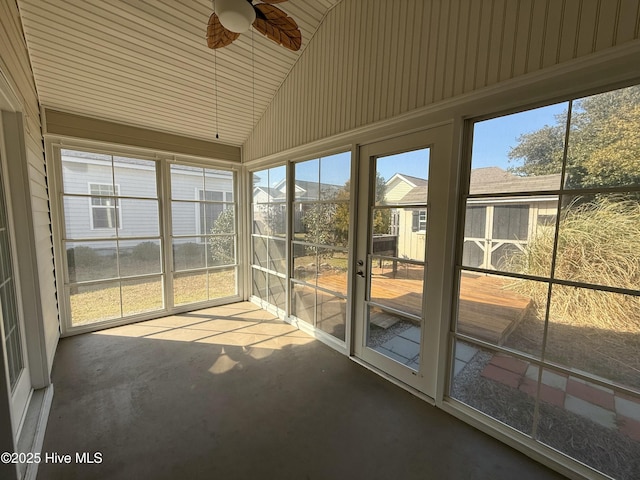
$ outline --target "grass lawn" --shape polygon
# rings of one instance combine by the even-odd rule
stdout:
[[[74,287],[70,296],[72,325],[77,326],[149,312],[161,310],[164,306],[162,281],[159,279],[131,280],[103,285],[98,285],[87,287]],[[185,274],[174,277],[174,305],[182,305],[236,295],[236,283],[235,268],[222,270]]]

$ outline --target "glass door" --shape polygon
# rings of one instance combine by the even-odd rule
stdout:
[[[356,262],[356,329],[355,354],[366,362],[430,396],[435,394],[435,358],[430,354],[437,350],[439,325],[438,307],[430,319],[426,314],[431,305],[426,296],[430,279],[428,262],[432,229],[429,179],[433,164],[441,154],[436,147],[439,137],[450,130],[441,128],[364,146],[361,150],[359,172],[358,236]]]

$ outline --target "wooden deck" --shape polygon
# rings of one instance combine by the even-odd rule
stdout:
[[[461,282],[459,308],[458,331],[494,344],[501,345],[524,317],[532,303],[530,298],[505,289],[506,282],[495,277],[481,276],[475,277],[463,276]],[[405,312],[421,316],[422,296],[422,280],[406,278],[391,278],[387,275],[373,275],[371,297],[372,301]],[[323,274],[318,277],[318,284],[329,289],[346,293],[346,275]],[[384,328],[390,326],[388,321],[386,325],[379,325]]]
[[[492,277],[482,276],[475,278],[462,276],[460,291],[458,326],[459,332],[499,345],[503,344],[506,339],[524,317],[533,304],[530,298],[505,289],[505,281]]]

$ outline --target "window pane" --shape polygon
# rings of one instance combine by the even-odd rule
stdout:
[[[234,188],[233,181],[234,176],[233,172],[221,170],[208,169],[204,169],[204,174],[205,190],[209,191],[224,192],[233,192]],[[220,200],[225,200],[225,198],[220,198]]]
[[[329,249],[319,249],[318,256],[319,265],[318,269],[317,286],[345,295],[347,294],[348,278],[348,252]]]
[[[204,301],[208,300],[207,279],[207,272],[198,272],[196,273],[178,274],[174,276],[173,282],[174,288],[174,305],[180,305]]]
[[[345,341],[346,312],[346,300],[318,290],[317,295],[317,328],[327,333],[340,340]]]
[[[548,286],[547,282],[539,282],[492,275],[480,275],[462,271],[460,279],[460,290],[459,294],[457,332],[497,345],[501,345],[537,356],[541,355],[544,329]]]
[[[127,276],[142,275],[154,273],[161,273],[161,253],[160,240],[130,240],[126,241],[120,240],[118,243],[118,251],[120,266],[120,276]]]
[[[552,291],[546,351],[545,358],[556,363],[591,374],[640,391],[640,354],[640,297],[574,287],[554,285]]]
[[[529,211],[530,209],[528,205],[496,205],[493,210],[493,218],[492,239],[523,240],[528,239],[529,229]]]
[[[71,322],[73,326],[78,326],[121,317],[121,307],[120,286],[118,282],[113,283],[87,286],[69,286],[71,314]]]
[[[463,249],[462,264],[465,267],[485,267],[485,251],[487,244],[484,240],[475,239],[477,240],[468,240],[464,241]]]
[[[119,195],[136,197],[157,198],[156,177],[156,162],[154,161],[114,156],[114,174],[116,187],[119,187]]]
[[[296,216],[296,238],[308,243],[317,243],[325,245],[340,246],[347,246],[348,242],[349,226],[349,208],[347,204],[336,204],[318,203],[299,205],[303,208],[300,217]]]
[[[368,306],[368,315],[367,346],[385,356],[405,365],[414,370],[419,370],[420,356],[421,326],[419,322],[380,308],[376,306]]]
[[[158,200],[119,199],[122,221],[118,231],[119,237],[140,236],[159,236],[159,221]]]
[[[309,324],[314,325],[316,297],[316,292],[315,288],[310,287],[292,282],[291,285],[291,309],[291,314],[301,320]]]
[[[267,240],[266,238],[254,236],[253,239],[253,264],[264,268],[268,268],[267,259]]]
[[[369,265],[372,273],[370,291],[370,300],[381,305],[422,317],[422,306],[424,275],[424,266],[409,263],[398,260],[388,260],[375,257],[371,257]]]
[[[252,233],[262,235],[268,235],[267,224],[267,213],[268,205],[264,204],[255,204],[255,202],[252,206]]]
[[[65,196],[63,200],[65,223],[65,233],[67,239],[101,238],[116,236],[116,207],[98,206],[92,206],[92,197],[69,197]]]
[[[209,299],[215,299],[237,295],[236,280],[236,268],[235,268],[219,269],[209,271]]]
[[[298,200],[302,200],[306,201],[319,199],[319,190],[320,186],[319,181],[319,159],[316,159],[294,164],[295,184],[295,198]]]
[[[616,90],[576,100],[573,104],[567,163],[567,188],[590,188],[599,187],[640,186],[640,139],[637,134],[640,129],[640,84],[628,88]]]
[[[200,224],[205,226],[205,230],[199,233],[204,234],[210,234],[235,233],[235,218],[234,207],[232,204],[202,203],[200,206],[200,211],[201,217],[204,217],[205,222]]]
[[[502,193],[550,190],[558,190],[560,185],[568,103],[563,103],[474,123],[473,132],[472,165],[470,184],[470,194]]]
[[[467,206],[465,221],[465,240],[463,254],[463,265],[546,277],[550,275],[555,232],[555,224],[543,219],[556,216],[558,202],[556,196],[534,196],[529,202],[507,205],[503,204],[504,199],[483,199],[487,206]],[[486,236],[487,224],[490,235]]]
[[[207,239],[207,266],[212,266],[233,265],[236,263],[235,252],[235,247],[236,237],[233,235],[210,235]]]
[[[562,279],[629,289],[640,289],[640,202],[630,196],[605,194],[564,197],[559,229],[558,251],[556,256],[555,277]],[[552,245],[547,244],[545,253],[550,254]]]
[[[465,221],[464,234],[465,238],[476,238],[483,239],[485,238],[486,224],[486,216],[487,206],[476,206],[470,205],[468,200],[465,215]]]
[[[287,220],[286,215],[286,204],[278,203],[273,204],[253,204],[253,233],[265,235],[284,237],[286,233],[286,224]]]
[[[299,280],[315,285],[317,276],[317,262],[316,247],[308,247],[302,244],[294,243],[293,246],[293,272],[292,277]]]
[[[253,295],[262,299],[268,301],[267,293],[266,288],[266,273],[260,270],[252,269],[252,291]]]
[[[450,396],[528,435],[532,433],[533,418],[536,399],[537,378],[529,383],[526,375],[529,364],[517,358],[492,352],[463,342],[456,342],[454,368]]]
[[[269,303],[285,311],[286,305],[286,279],[275,275],[268,275]]]
[[[269,247],[269,263],[268,268],[274,271],[279,273],[286,274],[286,241],[278,239],[269,239],[268,245]]]
[[[115,241],[107,241],[99,242],[70,242],[66,244],[67,252],[67,264],[69,279],[71,283],[112,278],[116,278],[118,274],[117,265],[117,247]]]
[[[171,206],[172,216],[172,231],[173,235],[202,235],[200,225],[202,225],[201,211],[201,204],[194,202],[172,202]]]
[[[270,168],[268,172],[269,176],[269,187],[274,188],[282,187],[286,179],[286,165]]]
[[[429,169],[430,148],[377,158],[376,165],[375,205],[423,204],[427,204],[427,189]]]
[[[198,200],[197,192],[204,189],[204,177],[202,168],[182,165],[171,165],[170,169],[171,175],[171,195],[172,199],[181,200]]]
[[[320,200],[348,200],[349,196],[349,184],[351,165],[351,156],[350,151],[322,158],[320,160]]]
[[[633,397],[618,393],[608,388],[582,380],[572,376],[561,376],[549,370],[544,370],[543,375],[542,393],[537,430],[537,439],[553,448],[582,462],[614,478],[636,478],[640,467],[640,436],[637,429],[640,406],[640,396]]]
[[[78,194],[86,195],[90,192],[89,183],[95,183],[113,185],[113,175],[111,159],[110,155],[97,154],[93,153],[69,150],[61,150],[62,164],[63,188],[65,193]]]
[[[287,216],[287,211],[286,204],[281,203],[269,204],[265,213],[267,229],[269,235],[284,237],[286,234]]]
[[[174,239],[173,244],[174,270],[176,271],[203,268],[206,266],[205,261],[206,243],[202,242],[200,238],[181,238],[179,239]]]
[[[405,208],[397,208],[393,209],[383,208],[377,209],[373,208],[373,215],[372,254],[384,256],[394,256],[409,259],[424,261],[426,248],[426,211],[417,209]]]
[[[150,279],[130,280],[121,282],[122,294],[122,302],[123,316],[132,315],[147,312],[162,310],[163,306],[163,285],[161,277]]]
[[[295,203],[293,205],[293,236],[295,240],[302,241],[309,243],[315,243],[316,239],[313,218],[309,218],[305,219],[306,211],[312,207],[308,205]]]

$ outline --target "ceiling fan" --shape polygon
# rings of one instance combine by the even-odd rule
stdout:
[[[302,39],[300,30],[296,22],[283,11],[273,5],[287,0],[262,0],[263,3],[253,4],[253,0],[214,0],[214,13],[209,17],[207,32],[207,43],[209,48],[216,49],[229,45],[252,25],[255,29],[275,42],[293,51],[300,50]]]

